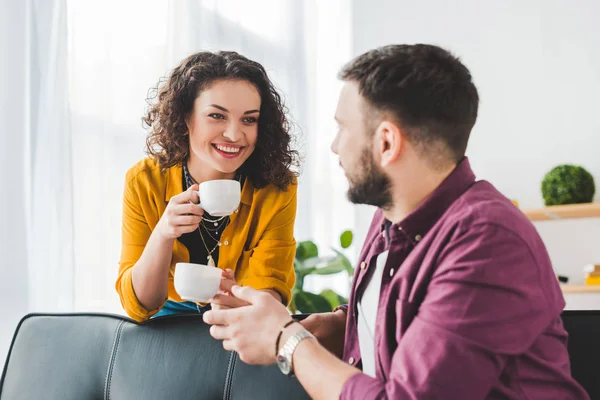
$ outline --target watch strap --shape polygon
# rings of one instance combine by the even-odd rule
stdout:
[[[293,375],[293,354],[299,343],[305,339],[312,338],[316,338],[307,330],[303,329],[289,337],[286,342],[283,346],[280,351],[280,355],[286,358],[290,366],[290,371],[289,375]]]

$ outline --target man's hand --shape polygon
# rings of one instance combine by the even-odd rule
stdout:
[[[287,308],[270,294],[263,291],[258,291],[249,287],[232,286],[231,291],[231,296],[248,304],[247,306],[230,309],[211,310],[204,313],[203,319],[206,323],[213,325],[210,329],[211,336],[218,340],[223,340],[223,346],[225,350],[237,352],[244,363],[251,364],[259,364],[266,365],[275,363],[275,345],[278,334],[287,322],[292,318]]]
[[[312,314],[300,323],[317,338],[322,346],[341,359],[343,355],[347,314],[341,310],[334,312]]]

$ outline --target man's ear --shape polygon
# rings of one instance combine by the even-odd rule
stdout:
[[[390,121],[384,120],[377,127],[375,135],[380,158],[380,166],[385,167],[395,162],[400,156],[404,146],[405,138],[401,130],[398,125]]]

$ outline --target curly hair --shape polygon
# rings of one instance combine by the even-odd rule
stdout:
[[[143,119],[144,126],[148,131],[146,142],[146,153],[157,161],[162,169],[181,164],[190,154],[186,120],[193,110],[195,100],[201,91],[217,81],[226,80],[242,80],[254,84],[261,97],[261,103],[257,143],[254,151],[239,169],[258,189],[272,184],[283,190],[296,179],[296,173],[292,170],[299,165],[299,154],[292,147],[291,125],[286,115],[288,111],[262,65],[235,52],[223,51],[219,52],[200,52],[187,57],[174,69],[166,80],[161,80],[148,96],[149,109]]]

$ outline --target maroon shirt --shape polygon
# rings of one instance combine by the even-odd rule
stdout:
[[[383,273],[375,336],[376,379],[359,373],[346,382],[341,395],[342,399],[536,399],[590,399],[582,388],[571,376],[566,334],[560,316],[565,303],[545,247],[535,228],[519,209],[487,182],[476,181],[468,161],[464,159],[444,182],[413,212],[401,222],[392,225],[386,239],[384,218],[380,210],[375,215],[355,273],[349,305],[344,360],[355,366],[361,366],[357,329],[357,300],[362,294],[376,265],[376,257],[388,248],[389,254]]]

